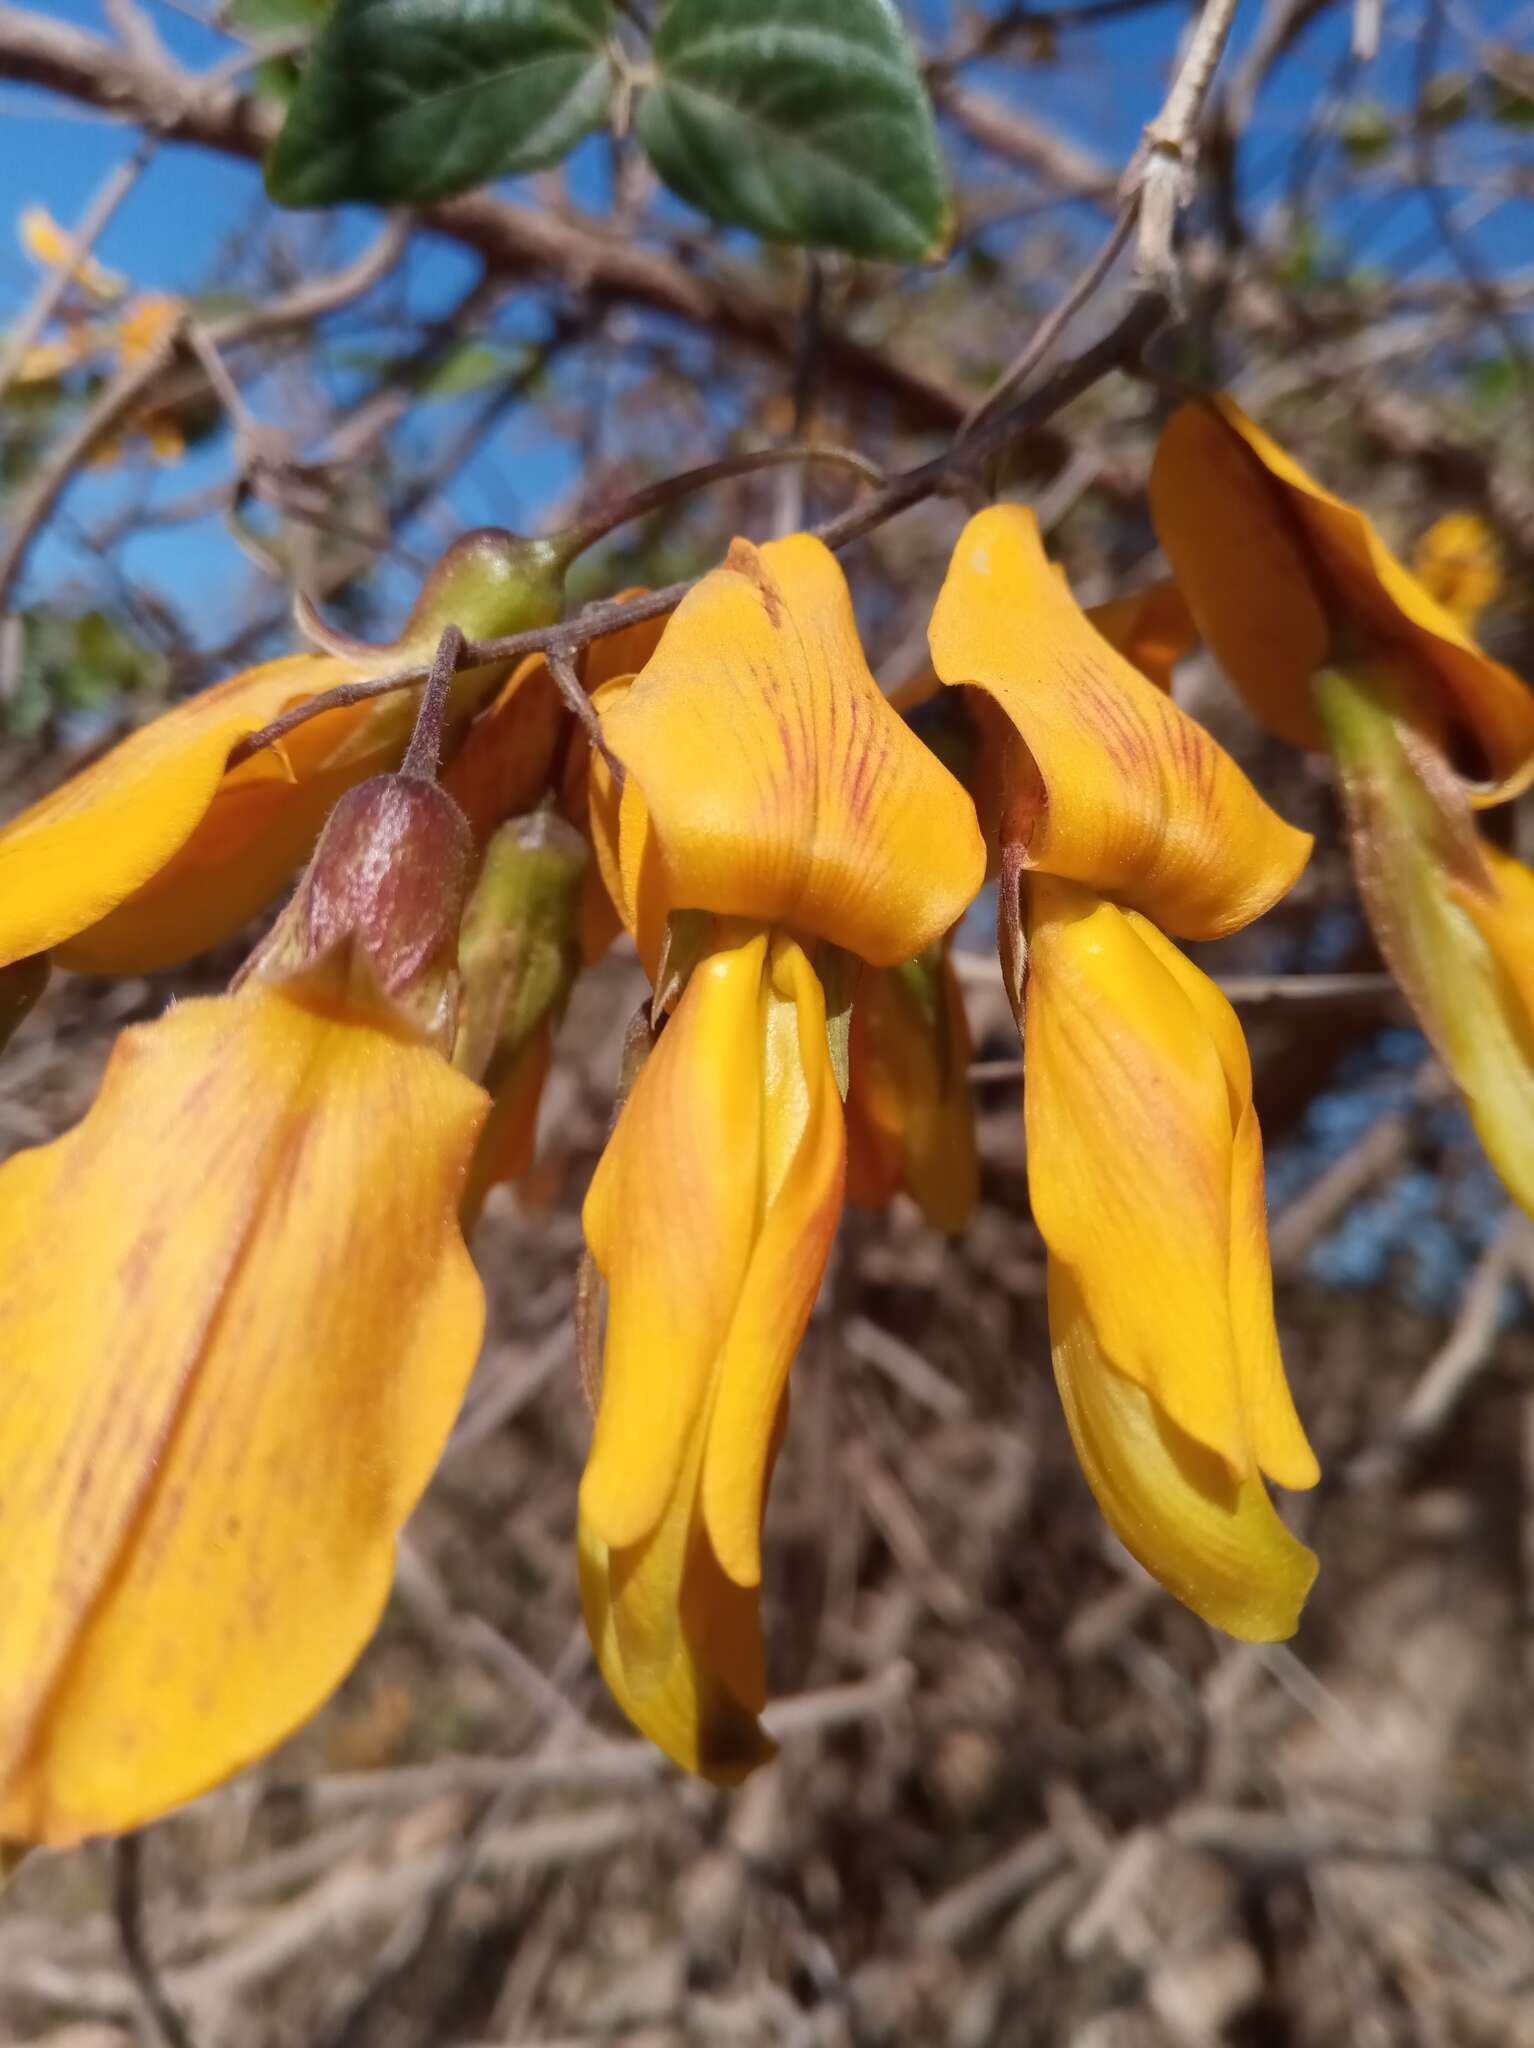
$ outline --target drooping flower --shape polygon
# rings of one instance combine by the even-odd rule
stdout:
[[[351,657],[304,653],[264,664],[172,707],[0,829],[0,964],[51,949],[61,965],[87,972],[136,973],[178,963],[232,935],[287,884],[311,853],[326,815],[342,791],[400,761],[411,733],[419,689],[327,711],[296,727],[285,740],[227,768],[231,748],[287,710],[335,686],[428,661],[448,622],[479,638],[547,622],[559,613],[559,590],[540,569],[536,545],[486,531],[456,542],[427,581],[400,641],[387,648],[358,647]],[[463,671],[454,683],[454,717],[460,723],[496,684],[495,669]]]
[[[1362,513],[1321,488],[1225,395],[1180,407],[1164,431],[1151,476],[1151,501],[1157,529],[1206,641],[1256,713],[1280,738],[1331,752],[1336,762],[1361,895],[1381,952],[1461,1092],[1488,1155],[1517,1201],[1534,1214],[1534,1080],[1527,1004],[1519,998],[1518,922],[1507,906],[1521,894],[1475,828],[1473,811],[1513,795],[1534,779],[1534,692],[1475,644],[1471,629],[1496,587],[1496,564],[1480,522],[1439,522],[1412,573],[1397,560]]]
[[[1258,1131],[1241,1028],[1218,991],[1162,934],[1208,939],[1240,928],[1276,901],[1303,867],[1310,842],[1276,817],[1218,745],[1093,628],[1046,557],[1031,513],[1006,505],[975,515],[962,535],[931,625],[932,659],[944,683],[986,691],[1007,722],[1000,810],[1002,960],[1023,1031],[1029,1180],[1036,1220],[1048,1250],[1050,1326],[1057,1380],[1087,1481],[1121,1540],[1178,1597],[1230,1632],[1262,1640],[1291,1633],[1316,1562],[1279,1522],[1261,1482],[1309,1486],[1317,1472],[1287,1393],[1274,1326]]]
[[[119,1040],[94,1106],[76,1130],[0,1169],[0,1837],[57,1844],[134,1827],[209,1788],[273,1747],[331,1694],[373,1631],[393,1580],[395,1538],[436,1463],[479,1349],[484,1301],[458,1226],[459,1195],[488,1100],[444,1058],[456,1014],[453,961],[470,853],[468,826],[431,784],[394,776],[345,797],[293,902],[234,995],[186,1002]]]
[[[603,732],[626,773],[620,794],[604,761],[592,761],[592,825],[603,874],[670,1015],[630,1091],[587,1198],[584,1227],[608,1300],[600,1406],[580,1503],[583,1606],[600,1665],[624,1711],[676,1761],[725,1782],[743,1775],[771,1749],[757,1721],[766,1693],[758,1604],[762,1510],[785,1405],[788,1370],[814,1301],[843,1196],[845,1141],[840,1089],[856,961],[894,969],[942,938],[979,886],[985,859],[969,800],[887,704],[865,666],[844,578],[820,543],[802,535],[757,549],[743,543],[681,603],[640,675],[604,693]]]

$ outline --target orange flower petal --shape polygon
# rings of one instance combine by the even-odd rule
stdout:
[[[814,1300],[842,1199],[842,1112],[828,1050],[823,994],[803,952],[791,940],[733,932],[699,964],[633,1088],[593,1181],[584,1212],[587,1241],[609,1288],[601,1404],[581,1493],[583,1593],[594,1646],[616,1697],[639,1726],[681,1764],[716,1775],[739,1775],[767,1751],[755,1727],[764,1685],[755,1595],[760,1576],[760,1522],[790,1364]]]
[[[1103,1353],[1074,1274],[1051,1258],[1047,1291],[1055,1375],[1076,1452],[1098,1504],[1121,1542],[1161,1584],[1206,1620],[1245,1641],[1276,1641],[1292,1634],[1318,1564],[1313,1554],[1284,1527],[1256,1474],[1235,1480],[1222,1460],[1175,1425],[1146,1390],[1116,1370]]]
[[[1312,1484],[1316,1470],[1286,1394],[1274,1331],[1260,1185],[1260,1145],[1251,1111],[1249,1063],[1224,998],[1146,921],[1069,884],[1037,878],[1028,883],[1028,971],[1025,1014],[1025,1109],[1032,1208],[1048,1248],[1083,1300],[1098,1350],[1121,1377],[1144,1389],[1167,1419],[1242,1478],[1257,1465],[1288,1485]]]
[[[975,685],[995,699],[1027,751],[1015,750],[1004,836],[1022,844],[1028,867],[1081,882],[1151,914],[1160,925],[1184,937],[1208,938],[1242,928],[1289,888],[1307,859],[1311,841],[1272,812],[1224,750],[1094,630],[1045,553],[1031,512],[1001,504],[972,517],[960,539],[932,620],[931,643],[936,668],[947,685]]]
[[[0,830],[0,962],[55,947],[63,965],[91,972],[137,971],[178,961],[230,934],[277,892],[307,855],[334,797],[400,751],[408,734],[409,710],[394,710],[385,733],[376,705],[330,712],[296,731],[288,748],[263,752],[226,774],[224,764],[232,745],[291,705],[359,672],[325,655],[300,655],[263,665],[174,706]],[[356,744],[367,728],[375,739],[371,747]]]
[[[392,1582],[395,1537],[435,1465],[479,1347],[483,1298],[456,1224],[460,1188],[486,1098],[427,1048],[294,993],[252,983],[236,997],[188,1002],[120,1039],[93,1110],[73,1133],[0,1169],[0,1348],[8,1362],[0,1409],[0,1834],[57,1843],[135,1826],[196,1795],[273,1747],[329,1696],[373,1631]]]
[[[1086,616],[1096,631],[1162,691],[1170,692],[1176,665],[1198,641],[1198,632],[1186,602],[1175,581],[1167,577],[1132,594],[1087,608]]]
[[[1483,753],[1487,775],[1478,800],[1496,802],[1534,781],[1534,696],[1515,674],[1477,648],[1465,624],[1396,559],[1365,514],[1320,486],[1224,394],[1180,408],[1165,429],[1152,471],[1151,499],[1156,528],[1205,639],[1255,711],[1279,736],[1313,748],[1324,743],[1309,700],[1312,676],[1329,661],[1346,660],[1350,650],[1337,635],[1363,639],[1369,652],[1404,654],[1435,680],[1446,706]]]
[[[603,715],[607,738],[643,796],[664,868],[667,908],[711,911],[814,933],[877,965],[894,965],[924,947],[954,923],[981,884],[984,854],[968,799],[892,710],[866,668],[844,577],[823,544],[803,534],[758,549],[738,540],[725,562],[682,600],[647,667]]]
[[[1484,519],[1472,512],[1463,511],[1441,515],[1422,536],[1413,554],[1411,573],[1430,595],[1458,620],[1467,633],[1473,634],[1481,613],[1496,600],[1503,584],[1498,538]]]
[[[457,751],[441,773],[440,782],[466,815],[481,847],[502,822],[533,810],[548,788],[567,718],[543,656],[531,655],[519,663],[492,703],[472,721]]]
[[[851,1015],[850,1080],[846,1105],[848,1198],[866,1206],[883,1206],[900,1190],[910,1194],[934,1228],[956,1235],[967,1226],[978,1198],[978,1168],[973,1103],[968,1076],[970,1039],[961,990],[946,945],[935,959],[930,953],[898,969],[866,969],[858,984]]]

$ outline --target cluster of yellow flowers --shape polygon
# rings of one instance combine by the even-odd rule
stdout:
[[[0,1840],[61,1842],[141,1824],[266,1753],[332,1693],[379,1620],[400,1528],[431,1476],[478,1353],[484,1301],[464,1239],[489,1186],[525,1172],[554,1029],[573,977],[626,928],[654,989],[583,1217],[605,1304],[597,1417],[577,1515],[582,1604],[600,1670],[630,1719],[681,1765],[730,1783],[770,1754],[759,1602],[763,1510],[798,1348],[846,1196],[878,1203],[905,1189],[939,1228],[961,1229],[976,1195],[966,1027],[948,945],[989,871],[999,876],[1001,962],[1023,1036],[1029,1186],[1045,1244],[1054,1372],[1084,1473],[1123,1543],[1181,1600],[1243,1638],[1289,1634],[1316,1569],[1264,1489],[1311,1486],[1318,1470],[1288,1393],[1276,1335],[1251,1064],[1234,1011],[1175,941],[1219,938],[1259,918],[1297,879],[1310,847],[1168,692],[1174,662],[1200,633],[1274,732],[1336,755],[1368,914],[1515,1196],[1534,1210],[1534,878],[1479,836],[1472,815],[1534,775],[1534,695],[1474,645],[1467,621],[1492,584],[1478,530],[1440,529],[1414,575],[1223,397],[1181,407],[1157,451],[1151,504],[1177,583],[1083,613],[1024,508],[998,504],[968,521],[936,603],[926,693],[954,690],[970,745],[958,779],[869,674],[841,569],[815,537],[735,545],[670,614],[589,645],[582,673],[605,743],[593,753],[542,658],[452,678],[441,774],[416,689],[328,707],[253,753],[237,743],[333,685],[428,661],[447,625],[484,638],[557,617],[557,585],[510,574],[509,536],[470,535],[438,566],[397,646],[294,656],[246,673],[166,713],[0,831],[0,1032],[34,1000],[48,967],[139,974],[227,940],[302,870],[295,894],[225,997],[189,1001],[123,1035],[83,1124],[0,1170]]]
[[[52,334],[24,349],[12,375],[17,386],[53,386],[74,373],[114,365],[123,371],[138,367],[174,333],[186,313],[182,300],[158,292],[131,292],[126,280],[86,254],[69,269],[63,303]],[[59,271],[69,263],[71,240],[44,207],[34,205],[23,209],[18,222],[18,238],[24,251],[41,265]],[[133,430],[143,435],[153,459],[164,464],[178,461],[186,451],[186,432],[176,414],[149,406],[133,418]],[[113,437],[97,445],[92,460],[100,467],[117,461],[122,453],[121,441]]]

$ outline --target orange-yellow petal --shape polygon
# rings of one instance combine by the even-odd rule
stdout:
[[[1197,642],[1198,632],[1185,600],[1174,579],[1165,578],[1129,595],[1089,607],[1086,615],[1099,634],[1161,690],[1170,692],[1176,667]]]
[[[711,1547],[727,1575],[738,1584],[755,1585],[761,1576],[760,1533],[775,1424],[785,1394],[789,1370],[814,1304],[842,1206],[845,1153],[843,1109],[828,1048],[824,992],[802,949],[792,941],[774,935],[769,953],[759,1029],[762,1061],[759,1222],[744,1280],[715,1365],[716,1391],[703,1462],[702,1509]]]
[[[961,788],[903,724],[867,670],[842,572],[822,543],[804,534],[757,548],[737,540],[724,566],[705,577],[678,606],[646,668],[603,715],[606,737],[642,795],[664,868],[667,908],[704,910],[790,927],[828,940],[876,965],[893,965],[922,949],[956,921],[981,884],[984,854],[971,807]]]
[[[551,783],[560,742],[567,719],[543,656],[534,654],[520,662],[492,702],[470,724],[458,749],[441,773],[440,781],[468,818],[477,843],[482,846],[503,821],[533,811]]]
[[[1118,1373],[1144,1390],[1168,1419],[1241,1478],[1260,1466],[1285,1484],[1312,1484],[1316,1471],[1288,1398],[1277,1351],[1260,1195],[1260,1149],[1251,1117],[1250,1074],[1238,1027],[1224,1000],[1147,920],[1050,878],[1028,883],[1028,972],[1025,1007],[1025,1103],[1030,1189],[1035,1217],[1050,1252],[1083,1299],[1097,1346]]]
[[[408,736],[409,712],[393,711],[385,726],[376,705],[331,711],[295,731],[287,747],[265,751],[226,773],[225,760],[235,742],[303,699],[353,677],[358,671],[325,655],[298,655],[263,665],[174,706],[0,829],[0,961],[55,947],[63,964],[85,971],[133,971],[173,963],[233,932],[280,889],[311,849],[326,811],[342,789],[389,762]]]
[[[632,1089],[592,1184],[584,1214],[587,1241],[609,1290],[601,1401],[580,1499],[584,1598],[594,1646],[619,1704],[677,1761],[716,1776],[739,1775],[766,1752],[754,1730],[764,1685],[755,1593],[760,1577],[760,1526],[789,1367],[815,1298],[842,1199],[843,1119],[827,1042],[824,997],[802,949],[783,937],[729,930],[699,964]]]
[[[1232,1133],[1230,1259],[1230,1316],[1241,1410],[1251,1452],[1261,1470],[1277,1484],[1304,1490],[1318,1483],[1319,1467],[1297,1414],[1284,1370],[1275,1321],[1261,1134],[1253,1101],[1251,1059],[1241,1024],[1230,1002],[1215,984],[1148,921],[1129,914],[1136,933],[1183,992],[1217,1052],[1225,1076]]]
[[[758,1719],[766,1698],[757,1589],[738,1586],[721,1570],[696,1510],[696,1457],[652,1536],[626,1550],[612,1550],[580,1514],[578,1556],[583,1615],[599,1668],[613,1696],[636,1727],[676,1764],[721,1785],[736,1784],[775,1752]]]
[[[1146,1390],[1115,1369],[1104,1354],[1075,1275],[1051,1258],[1048,1291],[1052,1350],[1056,1379],[1077,1456],[1099,1506],[1121,1542],[1160,1583],[1207,1621],[1246,1641],[1273,1641],[1292,1635],[1318,1565],[1314,1555],[1285,1528],[1255,1472],[1235,1479],[1222,1459],[1179,1428]]]
[[[207,1789],[273,1747],[328,1697],[373,1631],[392,1582],[395,1537],[434,1466],[478,1351],[484,1304],[456,1222],[462,1179],[486,1098],[425,1046],[300,992],[251,983],[235,997],[193,1001],[120,1039],[93,1110],[73,1133],[0,1169],[0,1673],[0,1835],[58,1843],[135,1826]]]
[[[1458,620],[1466,632],[1473,634],[1480,615],[1498,597],[1502,584],[1501,556],[1497,537],[1484,519],[1474,512],[1460,511],[1442,515],[1424,532],[1413,554],[1411,572],[1433,598]]]
[[[487,1194],[495,1186],[520,1180],[533,1168],[538,1114],[552,1059],[553,1025],[546,1017],[527,1039],[499,1081],[466,1179],[462,1207],[465,1229],[471,1229],[479,1217]]]
[[[1479,750],[1480,801],[1499,801],[1534,780],[1534,695],[1515,674],[1477,647],[1466,625],[1394,556],[1365,514],[1320,486],[1225,394],[1181,406],[1163,431],[1149,486],[1155,525],[1202,635],[1258,716],[1281,737],[1311,748],[1325,743],[1310,700],[1315,671],[1358,651],[1406,658],[1441,691],[1444,712]]]
[[[978,1163],[972,1096],[968,1076],[970,1040],[962,995],[946,945],[896,969],[866,969],[857,986],[851,1015],[849,1085],[846,1107],[849,1198],[865,1206],[883,1206],[900,1190],[910,1194],[933,1227],[956,1235],[967,1226],[978,1198]]]
[[[1012,749],[1003,837],[1022,846],[1027,867],[1085,884],[1149,914],[1162,926],[1184,937],[1209,938],[1240,928],[1272,905],[1293,882],[1307,859],[1311,840],[1273,813],[1223,749],[1094,630],[1045,554],[1032,513],[1016,505],[997,505],[971,518],[960,539],[930,626],[933,660],[945,684],[978,686],[996,701],[1022,744]]]

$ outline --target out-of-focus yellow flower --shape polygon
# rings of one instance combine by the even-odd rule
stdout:
[[[1094,629],[1045,555],[1031,513],[1000,506],[973,517],[961,538],[931,625],[932,659],[945,684],[986,690],[1008,722],[1000,815],[1002,962],[1023,1029],[1029,1178],[1035,1217],[1049,1253],[1050,1327],[1057,1379],[1082,1469],[1124,1544],[1179,1598],[1231,1633],[1260,1640],[1291,1633],[1315,1567],[1312,1556],[1285,1531],[1263,1490],[1262,1473],[1289,1487],[1313,1484],[1317,1469],[1288,1398],[1274,1325],[1258,1134],[1248,1058],[1238,1023],[1221,995],[1162,934],[1209,937],[1238,929],[1276,901],[1303,866],[1310,842],[1271,812],[1223,750]]]
[[[148,293],[135,296],[120,312],[88,319],[66,314],[60,332],[27,348],[13,372],[17,384],[48,384],[92,363],[105,362],[130,371],[164,346],[186,313],[183,301],[168,294]],[[132,417],[132,430],[144,435],[156,461],[177,461],[185,452],[185,435],[174,413],[150,407]],[[122,440],[114,438],[98,442],[90,459],[98,466],[107,466],[121,458]],[[94,296],[114,303],[120,293],[89,288]],[[65,244],[60,238],[57,258],[62,259]]]
[[[1181,407],[1167,425],[1152,468],[1151,497],[1156,526],[1202,633],[1250,705],[1279,736],[1304,746],[1329,748],[1336,760],[1361,894],[1380,950],[1462,1093],[1485,1148],[1516,1199],[1534,1214],[1534,1082],[1527,1014],[1509,970],[1506,904],[1517,893],[1475,831],[1471,811],[1516,793],[1534,779],[1534,692],[1474,643],[1472,625],[1498,584],[1494,548],[1481,521],[1458,514],[1432,528],[1411,572],[1395,559],[1364,515],[1318,485],[1227,398]]]
[[[488,1101],[441,1056],[468,845],[467,827],[431,786],[395,778],[346,798],[292,907],[238,994],[188,1002],[120,1039],[94,1106],[77,1130],[0,1167],[0,1837],[55,1844],[136,1826],[215,1784],[274,1746],[329,1696],[372,1633],[392,1582],[395,1538],[437,1461],[478,1351],[484,1302],[456,1220],[463,1180]]]
[[[766,1692],[758,1607],[761,1516],[794,1353],[815,1297],[842,1200],[845,1142],[837,1069],[857,960],[892,969],[942,938],[980,886],[985,858],[969,799],[890,708],[867,669],[841,570],[820,543],[800,535],[756,549],[742,542],[684,600],[633,682],[616,677],[598,696],[606,739],[627,772],[621,794],[600,757],[591,766],[592,827],[605,881],[671,1014],[631,1090],[585,1206],[586,1237],[609,1292],[601,1400],[581,1501],[582,1585],[587,1622],[604,1675],[626,1713],[678,1763],[728,1782],[771,1751],[757,1720]]]
[[[178,963],[232,935],[279,892],[309,856],[328,810],[345,789],[396,764],[405,750],[419,697],[418,688],[320,714],[230,770],[225,764],[233,745],[295,705],[336,686],[428,660],[449,620],[478,638],[546,622],[559,612],[558,592],[505,580],[496,571],[514,537],[479,534],[454,545],[430,576],[400,641],[346,658],[311,652],[263,664],[172,707],[0,829],[0,964],[51,948],[61,965],[86,972],[136,973]],[[461,671],[452,694],[459,724],[495,684],[496,669]]]
[[[1500,549],[1495,535],[1479,514],[1463,511],[1442,515],[1422,536],[1413,555],[1412,572],[1433,598],[1457,619],[1467,633],[1473,633],[1482,612],[1495,601],[1502,584]]]
[[[847,1128],[847,1192],[850,1199],[868,1208],[883,1206],[899,1191],[911,1196],[933,1227],[954,1235],[966,1228],[978,1197],[978,1158],[968,1068],[971,1044],[961,991],[946,942],[895,968],[864,971],[851,1016]]]
[[[34,203],[23,208],[18,219],[18,239],[23,251],[41,266],[57,270],[67,262],[74,238],[61,228],[49,210],[43,205]],[[127,288],[127,281],[118,273],[108,270],[88,253],[76,260],[70,271],[70,281],[90,296],[104,303],[111,303],[122,297]]]

